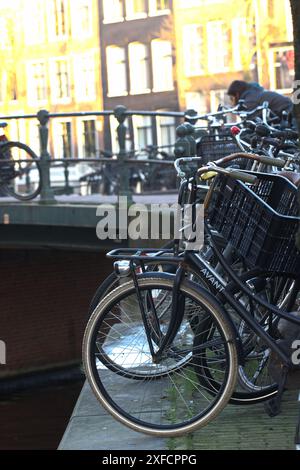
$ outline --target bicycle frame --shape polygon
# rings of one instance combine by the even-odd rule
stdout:
[[[159,360],[164,351],[172,342],[175,337],[181,322],[183,316],[178,307],[180,303],[178,299],[180,284],[184,278],[183,273],[189,271],[202,273],[206,278],[210,284],[215,294],[222,302],[226,301],[230,306],[250,328],[258,336],[264,341],[267,346],[279,356],[285,366],[292,368],[296,367],[291,361],[291,359],[262,327],[258,321],[243,306],[226,288],[229,285],[236,287],[254,302],[279,317],[287,320],[300,327],[300,319],[270,304],[252,292],[245,284],[241,282],[236,274],[228,264],[214,242],[212,232],[207,228],[212,239],[211,246],[221,265],[229,277],[230,281],[225,281],[220,275],[205,259],[200,252],[185,251],[179,256],[170,256],[172,250],[160,250],[161,256],[156,257],[158,264],[167,263],[178,265],[172,296],[172,314],[169,327],[162,344],[157,352],[153,356],[154,360]],[[136,263],[138,264],[145,263],[150,260],[146,253],[154,253],[156,250],[141,250],[142,255],[133,250],[128,249],[110,251],[107,256],[116,259],[126,259],[131,260],[132,266]],[[236,330],[236,338],[239,350],[243,355],[242,347],[242,343]],[[138,291],[138,279],[137,278],[134,285]],[[297,285],[300,285],[300,280],[297,280]],[[151,260],[153,263],[153,258],[151,255]]]

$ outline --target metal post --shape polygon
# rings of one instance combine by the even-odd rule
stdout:
[[[184,157],[192,157],[196,155],[196,142],[194,136],[194,126],[188,123],[186,123],[181,125],[176,129],[176,133],[178,138],[175,144],[175,148],[174,153],[177,158]]]
[[[119,146],[119,152],[118,156],[119,164],[119,179],[118,196],[126,196],[128,199],[129,204],[132,200],[132,196],[130,188],[130,169],[128,165],[124,161],[126,157],[126,136],[127,128],[125,124],[127,107],[120,105],[114,109],[114,114],[119,124],[117,131],[118,140]]]
[[[67,196],[68,195],[73,193],[73,188],[70,186],[69,181],[69,174],[70,176],[69,167],[69,163],[67,159],[65,159],[63,164],[64,166],[64,171],[65,183],[64,192]]]
[[[54,192],[51,188],[50,175],[50,167],[51,157],[48,151],[48,143],[49,131],[48,127],[49,119],[49,112],[45,110],[40,110],[37,114],[37,118],[40,124],[39,126],[40,148],[40,163],[41,171],[42,185],[40,197],[40,204],[54,204],[57,202],[54,196]]]

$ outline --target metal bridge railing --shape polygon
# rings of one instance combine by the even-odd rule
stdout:
[[[55,192],[51,184],[50,168],[54,165],[59,165],[64,168],[65,184],[64,189],[66,193],[71,192],[70,177],[70,166],[81,164],[85,162],[91,164],[108,164],[116,167],[118,174],[118,179],[117,196],[127,196],[130,200],[132,196],[132,192],[130,186],[130,172],[132,167],[136,168],[142,165],[153,166],[157,165],[169,167],[172,171],[173,164],[173,160],[131,158],[133,152],[126,150],[127,118],[134,116],[167,117],[172,117],[185,120],[186,113],[182,112],[150,111],[138,111],[128,110],[125,106],[119,105],[112,111],[61,113],[51,113],[46,110],[40,110],[37,114],[0,116],[0,121],[4,121],[24,119],[37,119],[39,123],[40,160],[42,184],[39,202],[42,204],[56,203]],[[117,121],[117,139],[119,147],[119,153],[112,158],[74,158],[60,159],[52,158],[49,151],[49,124],[51,119],[57,118],[90,117],[107,117],[114,116]],[[193,125],[186,122],[176,127],[177,139],[172,146],[174,149],[174,157],[187,156],[196,156],[196,142],[194,134],[195,129]],[[30,142],[23,142],[25,143],[30,146]]]

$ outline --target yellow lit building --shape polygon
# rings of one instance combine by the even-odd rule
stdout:
[[[46,109],[53,113],[59,112],[94,111],[103,109],[102,97],[100,53],[98,0],[9,0],[0,0],[0,47],[1,67],[0,103],[2,115],[34,114],[40,109]],[[67,157],[84,157],[87,152],[92,156],[100,145],[102,132],[102,123],[94,118],[77,118],[51,119],[51,152],[56,158]],[[27,142],[34,150],[39,151],[37,120],[21,120],[17,123],[13,121],[9,124],[10,136]]]
[[[182,109],[192,108],[201,113],[217,109],[218,104],[226,102],[226,91],[230,83],[236,79],[243,79],[249,81],[257,81],[265,87],[287,93],[291,92],[293,78],[294,56],[292,44],[293,32],[289,0],[210,0],[173,0],[177,53],[177,73],[180,105]]]

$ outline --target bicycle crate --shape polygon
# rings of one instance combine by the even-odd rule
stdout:
[[[297,188],[285,178],[277,175],[254,173],[259,180],[256,184],[249,186],[223,175],[216,177],[212,187],[208,210],[208,217],[210,225],[220,233],[239,253],[244,259],[249,268],[255,267],[270,271],[296,275],[300,275],[300,255],[296,247],[295,241],[299,221],[297,199]]]
[[[204,164],[210,161],[214,161],[227,156],[231,154],[236,153],[241,151],[234,139],[231,135],[206,135],[208,136],[203,136],[197,144],[197,156],[202,158]]]

